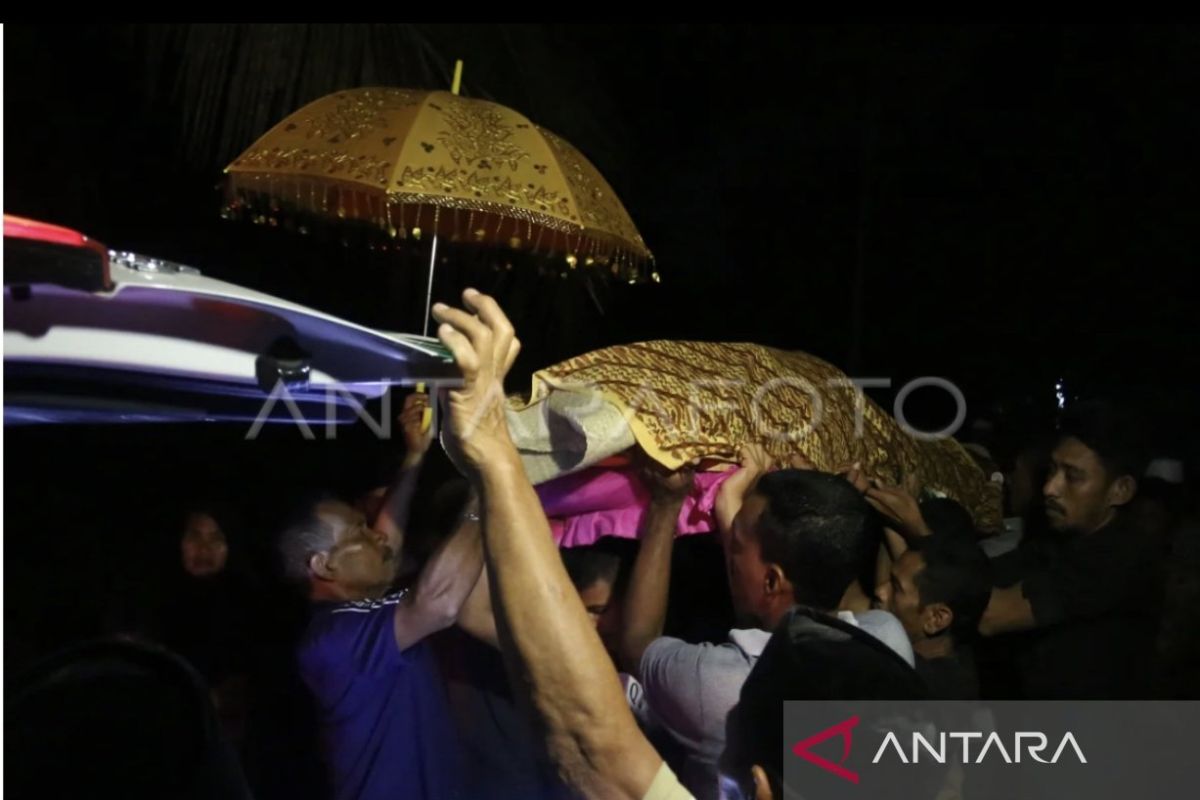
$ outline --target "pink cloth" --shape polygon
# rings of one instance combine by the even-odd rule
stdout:
[[[571,547],[589,545],[605,535],[634,539],[638,538],[643,517],[651,499],[634,467],[614,468],[594,467],[583,471],[561,477],[537,486],[537,491],[550,522],[554,539],[560,546]],[[697,472],[693,487],[680,512],[678,532],[682,534],[704,533],[715,529],[714,506],[719,487],[734,471],[721,472]]]

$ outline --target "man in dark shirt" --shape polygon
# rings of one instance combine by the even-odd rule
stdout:
[[[1151,668],[1157,617],[1157,557],[1124,513],[1135,496],[1145,462],[1139,455],[1138,428],[1105,402],[1080,403],[1063,419],[1057,444],[1052,452],[1049,477],[1043,489],[1044,503],[1055,541],[1038,548],[1021,548],[996,562],[998,580],[979,628],[985,636],[1022,631],[1033,631],[1019,647],[1018,660],[1024,696],[1031,698],[1111,699],[1143,696],[1148,688],[1145,679]]]
[[[460,629],[451,629],[434,639],[462,752],[461,783],[464,798],[489,798],[493,800],[548,800],[573,796],[555,770],[534,726],[514,697],[499,647],[486,576],[482,575],[459,615]],[[606,539],[596,545],[562,550],[562,558],[567,571],[602,639],[620,568],[620,558]]]
[[[990,597],[991,581],[989,561],[968,530],[964,537],[939,532],[917,540],[892,564],[889,583],[877,587],[877,593],[884,608],[899,617],[913,645],[917,671],[925,681],[933,698],[948,700],[971,700],[979,697],[978,678],[969,644]]]

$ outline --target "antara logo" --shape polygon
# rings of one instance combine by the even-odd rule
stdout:
[[[797,743],[793,748],[794,754],[850,782],[857,784],[860,780],[857,773],[842,766],[849,756],[852,742],[852,729],[860,723],[860,717],[855,715],[814,735]],[[835,736],[841,736],[843,743],[842,759],[836,764],[811,752],[810,748]]]
[[[889,730],[872,760],[872,764],[880,762],[886,753],[893,751],[902,763],[920,763],[921,751],[926,751],[926,758],[940,764],[945,764],[949,760],[954,763],[982,763],[990,753],[1008,763],[1021,764],[1023,752],[1030,761],[1046,764],[1056,764],[1068,748],[1081,765],[1088,763],[1072,732],[1067,732],[1061,739],[1048,760],[1041,756],[1048,747],[1048,738],[1044,732],[1014,732],[1010,750],[1006,748],[1004,741],[998,733],[992,732],[986,735],[981,732],[942,732],[937,737],[937,746],[918,731],[911,734],[910,749],[906,752],[895,733]],[[971,744],[977,740],[982,740],[982,746],[972,761]]]
[[[1009,764],[1021,764],[1023,756],[1028,761],[1054,765],[1066,754],[1084,765],[1088,762],[1072,732],[1065,733],[1048,759],[1042,756],[1049,746],[1049,738],[1043,732],[1015,732],[1009,748],[997,732],[941,732],[933,740],[919,732],[912,732],[909,749],[905,749],[895,731],[888,731],[870,763],[877,764],[892,753],[903,764],[921,764],[922,757],[936,763],[981,763],[988,757],[998,758]],[[821,731],[795,744],[791,751],[797,756],[851,783],[859,784],[859,774],[844,765],[850,756],[853,730],[862,720],[856,715]],[[814,746],[838,736],[842,743],[842,756],[836,763],[810,751]],[[982,743],[972,759],[972,744]]]

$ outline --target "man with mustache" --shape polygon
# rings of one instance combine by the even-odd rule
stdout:
[[[298,649],[299,672],[315,701],[333,797],[346,800],[458,797],[457,741],[445,694],[427,637],[454,624],[465,600],[479,577],[483,562],[478,516],[471,503],[451,535],[432,553],[412,587],[392,594],[403,545],[405,525],[421,461],[432,440],[432,430],[421,425],[427,397],[412,395],[400,416],[409,450],[399,476],[372,525],[360,510],[340,501],[325,499],[306,505],[279,539],[284,571],[307,591],[312,615]]]
[[[1145,465],[1140,441],[1141,429],[1109,402],[1091,401],[1076,405],[1062,418],[1043,491],[1044,506],[1053,535],[997,559],[994,564],[997,583],[978,629],[985,636],[1028,631],[1024,641],[1014,641],[1024,696],[1052,699],[1106,699],[1144,696],[1151,667],[1153,639],[1157,622],[1157,560],[1151,543],[1143,539],[1127,512]]]

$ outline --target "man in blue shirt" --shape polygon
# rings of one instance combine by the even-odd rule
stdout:
[[[398,481],[373,527],[362,514],[345,503],[325,499],[307,508],[281,538],[280,548],[287,574],[305,585],[313,606],[311,620],[298,649],[300,673],[315,699],[334,795],[339,800],[391,800],[456,797],[457,745],[443,687],[425,637],[454,624],[464,599],[479,578],[482,556],[477,515],[469,513],[431,556],[412,589],[390,594],[403,544],[402,522],[406,519],[419,463],[429,444],[429,436],[411,436],[423,413],[422,400],[408,402],[403,418],[410,450]]]

